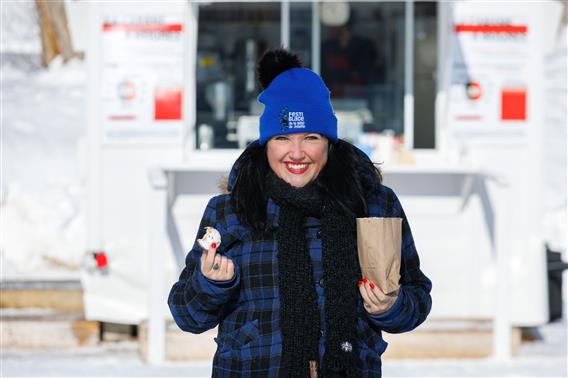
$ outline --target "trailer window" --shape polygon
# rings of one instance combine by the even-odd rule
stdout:
[[[343,3],[325,2],[320,4],[321,22],[321,74],[330,89],[334,108],[343,118],[339,133],[355,142],[362,133],[391,131],[394,135],[403,137],[404,123],[405,43],[405,2],[353,2]],[[437,65],[436,2],[416,2],[414,8],[414,63],[414,148],[435,148],[435,116],[434,101],[436,92],[435,75]]]
[[[280,46],[280,3],[211,3],[199,5],[198,39],[196,69],[196,148],[206,149],[211,148],[237,148],[258,137],[258,117],[262,110],[262,105],[257,103],[258,90],[255,74],[255,66],[258,59],[265,49]]]
[[[340,3],[321,3],[321,73],[331,92],[332,102],[340,122],[340,135],[352,137],[346,139],[355,139],[363,132],[380,132],[384,130],[392,130],[397,136],[403,132],[404,49],[404,3],[359,3],[345,3],[345,10],[336,9]]]
[[[319,72],[330,89],[332,102],[339,119],[339,136],[356,144],[367,133],[386,132],[404,138],[405,44],[405,2],[322,2],[316,8],[319,14],[313,18],[314,5],[310,2],[290,2],[288,46],[301,57],[305,65]],[[199,5],[198,40],[196,76],[196,148],[242,148],[258,137],[258,119],[263,106],[256,101],[259,92],[255,75],[255,65],[263,50],[281,45],[281,4],[277,2],[256,2],[252,3],[204,3]],[[433,2],[416,2],[414,6],[413,65],[414,125],[413,148],[435,148],[435,108],[437,57],[437,4]]]

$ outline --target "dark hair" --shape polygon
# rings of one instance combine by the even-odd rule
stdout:
[[[351,217],[364,217],[367,213],[366,193],[375,185],[382,182],[382,176],[380,170],[359,150],[351,144],[340,139],[337,144],[329,143],[328,158],[327,163],[316,178],[314,182],[322,194],[327,195],[335,208]],[[271,169],[267,160],[266,145],[260,145],[257,140],[247,147],[236,163],[238,171],[230,193],[232,205],[241,222],[247,225],[257,234],[261,234],[269,230],[269,226],[266,221],[266,209],[268,198],[266,194],[264,181],[266,175]]]
[[[264,232],[268,230],[268,226],[266,223],[266,207],[268,198],[266,194],[264,180],[270,168],[267,158],[266,149],[266,144],[261,146],[258,140],[248,146],[236,161],[235,166],[238,170],[234,180],[233,187],[229,187],[231,198],[231,203],[241,222],[247,225],[256,232]]]

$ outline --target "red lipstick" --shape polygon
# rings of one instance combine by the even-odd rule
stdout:
[[[305,164],[305,167],[300,169],[294,169],[289,166],[289,163],[285,163],[286,168],[288,171],[289,172],[293,174],[301,174],[305,173],[308,169],[309,165],[306,163],[302,163],[300,164]]]

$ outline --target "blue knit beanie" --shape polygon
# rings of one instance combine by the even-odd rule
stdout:
[[[273,79],[269,86],[259,95],[258,101],[266,106],[260,118],[260,135],[259,142],[262,146],[271,138],[277,135],[300,133],[319,133],[324,135],[333,143],[337,143],[337,121],[330,100],[330,92],[318,74],[306,68],[293,68],[283,72]]]

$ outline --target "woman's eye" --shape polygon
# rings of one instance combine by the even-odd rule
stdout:
[[[284,141],[288,139],[287,137],[282,136],[279,136],[275,137],[275,140],[282,141]]]
[[[317,140],[321,138],[317,135],[309,135],[305,137],[307,138],[305,139],[310,140]]]

